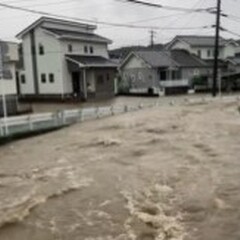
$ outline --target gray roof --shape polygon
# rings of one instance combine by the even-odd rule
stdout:
[[[133,52],[142,59],[148,64],[153,67],[164,67],[173,66],[177,66],[178,64],[172,60],[170,56],[163,51],[136,51],[138,52]]]
[[[87,33],[76,31],[64,30],[52,28],[48,28],[44,27],[42,28],[45,29],[62,38],[67,39],[80,39],[84,41],[91,42],[98,42],[107,43],[111,43],[111,40],[108,39],[93,33]]]
[[[234,64],[239,65],[240,65],[240,56],[236,57],[229,57],[228,60],[232,61]]]
[[[174,59],[174,61],[178,63],[181,67],[202,67],[206,66],[206,63],[198,57],[184,50],[171,50],[173,51],[169,51],[170,56]]]
[[[111,68],[116,68],[119,66],[114,62],[101,56],[94,56],[76,55],[66,55],[66,58],[67,60],[72,62],[72,63],[84,65],[84,67],[91,67],[96,68],[100,67]]]
[[[177,35],[175,39],[179,39],[184,41],[191,45],[191,46],[198,47],[196,46],[207,47],[213,47],[215,44],[215,37],[213,36],[206,36],[188,35],[179,35],[178,37]],[[228,40],[221,38],[220,39],[219,45],[222,46],[224,46],[228,41]]]
[[[69,26],[79,27],[81,28],[83,27],[88,29],[92,29],[92,30],[96,29],[96,26],[94,25],[86,24],[73,21],[71,21],[63,19],[54,18],[46,17],[41,17],[26,28],[16,35],[17,38],[21,38],[27,33],[38,26],[42,25],[42,24],[47,22],[48,23],[54,23],[61,24]]]
[[[159,67],[157,68],[164,67],[203,67],[207,66],[206,63],[196,56],[191,54],[184,50],[175,50],[171,51],[145,51],[135,52],[135,54],[145,61],[148,64],[152,67]]]

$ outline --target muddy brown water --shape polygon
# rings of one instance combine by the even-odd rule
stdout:
[[[0,240],[50,240],[54,239],[69,240],[178,240],[233,240],[240,239],[240,127],[240,115],[237,110],[239,103],[235,102],[227,103],[218,102],[198,105],[176,106],[165,106],[81,124],[49,134],[12,143],[0,148]]]

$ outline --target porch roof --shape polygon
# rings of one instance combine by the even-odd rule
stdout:
[[[65,55],[65,57],[70,67],[72,67],[76,68],[76,66],[80,68],[117,68],[118,66],[117,64],[110,60],[101,56],[94,56],[76,55]]]

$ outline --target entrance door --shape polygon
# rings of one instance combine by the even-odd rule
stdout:
[[[81,94],[81,90],[80,77],[80,73],[78,72],[73,72],[72,75],[72,80],[73,92],[74,96],[80,96]]]

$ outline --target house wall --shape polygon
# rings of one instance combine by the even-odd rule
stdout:
[[[63,56],[61,52],[60,44],[58,40],[52,36],[46,33],[43,29],[39,27],[35,30],[36,48],[37,63],[38,77],[39,90],[39,94],[62,94],[64,93],[63,84],[63,75],[61,65],[62,60]],[[49,80],[49,75],[50,73],[54,74],[54,83],[50,83]],[[44,55],[40,55],[39,52],[39,47],[41,44],[44,48]],[[46,83],[41,82],[41,74],[46,74]]]
[[[146,64],[143,60],[139,58],[134,55],[132,55],[128,61],[122,66],[120,71],[122,79],[122,85],[130,87],[130,89],[146,89],[159,86],[159,78],[158,73],[156,69],[153,69],[146,65]]]
[[[5,65],[4,67],[11,72],[11,78],[5,79],[4,78],[0,80],[0,94],[2,94],[4,90],[4,94],[7,95],[17,95],[17,91],[16,76],[16,72],[15,63],[11,62],[3,64]]]
[[[115,93],[115,77],[116,73],[115,69],[95,69],[94,71],[96,86],[95,93],[95,97],[98,98],[107,98],[114,97]],[[103,80],[103,81],[99,79],[100,75]],[[108,75],[109,77],[109,78],[107,77]]]
[[[228,44],[223,50],[223,58],[225,59],[229,57],[234,57],[237,51],[237,47],[233,44]]]
[[[190,45],[186,43],[178,40],[169,48],[172,49],[176,49],[187,50],[188,52],[192,52],[192,50],[190,46],[188,46]]]
[[[182,79],[186,79],[190,80],[195,76],[205,75],[209,75],[212,71],[212,69],[208,68],[183,68],[181,69],[182,75]]]
[[[214,59],[214,54],[215,48],[213,47],[192,47],[186,43],[177,40],[170,48],[171,49],[183,49],[193,54],[198,55],[198,52],[201,51],[201,58],[204,59]],[[238,48],[233,44],[231,43],[224,47],[219,49],[219,57],[223,59],[227,59],[226,58],[231,56],[235,56],[235,53],[239,51],[240,53],[240,48]],[[208,51],[210,51],[210,56],[208,55]]]
[[[30,34],[28,34],[23,37],[22,42],[23,59],[23,63],[24,69],[21,69],[19,72],[20,79],[23,74],[25,77],[26,82],[24,83],[23,84],[20,80],[20,94],[24,95],[27,94],[34,94],[35,92],[34,87],[33,74],[33,70],[31,45],[31,41]]]
[[[87,88],[89,93],[94,92],[96,91],[96,87],[95,74],[94,70],[88,70],[86,73],[87,83]]]
[[[61,48],[63,53],[66,54],[86,55],[89,56],[101,56],[107,58],[109,58],[108,52],[108,48],[106,43],[94,43],[84,41],[74,40],[76,41],[70,40],[65,40],[61,41]],[[84,47],[87,46],[88,48],[93,47],[94,51],[94,53],[90,53],[90,51],[87,53],[84,52]],[[72,52],[69,52],[68,49],[68,45],[71,45],[72,47]]]

